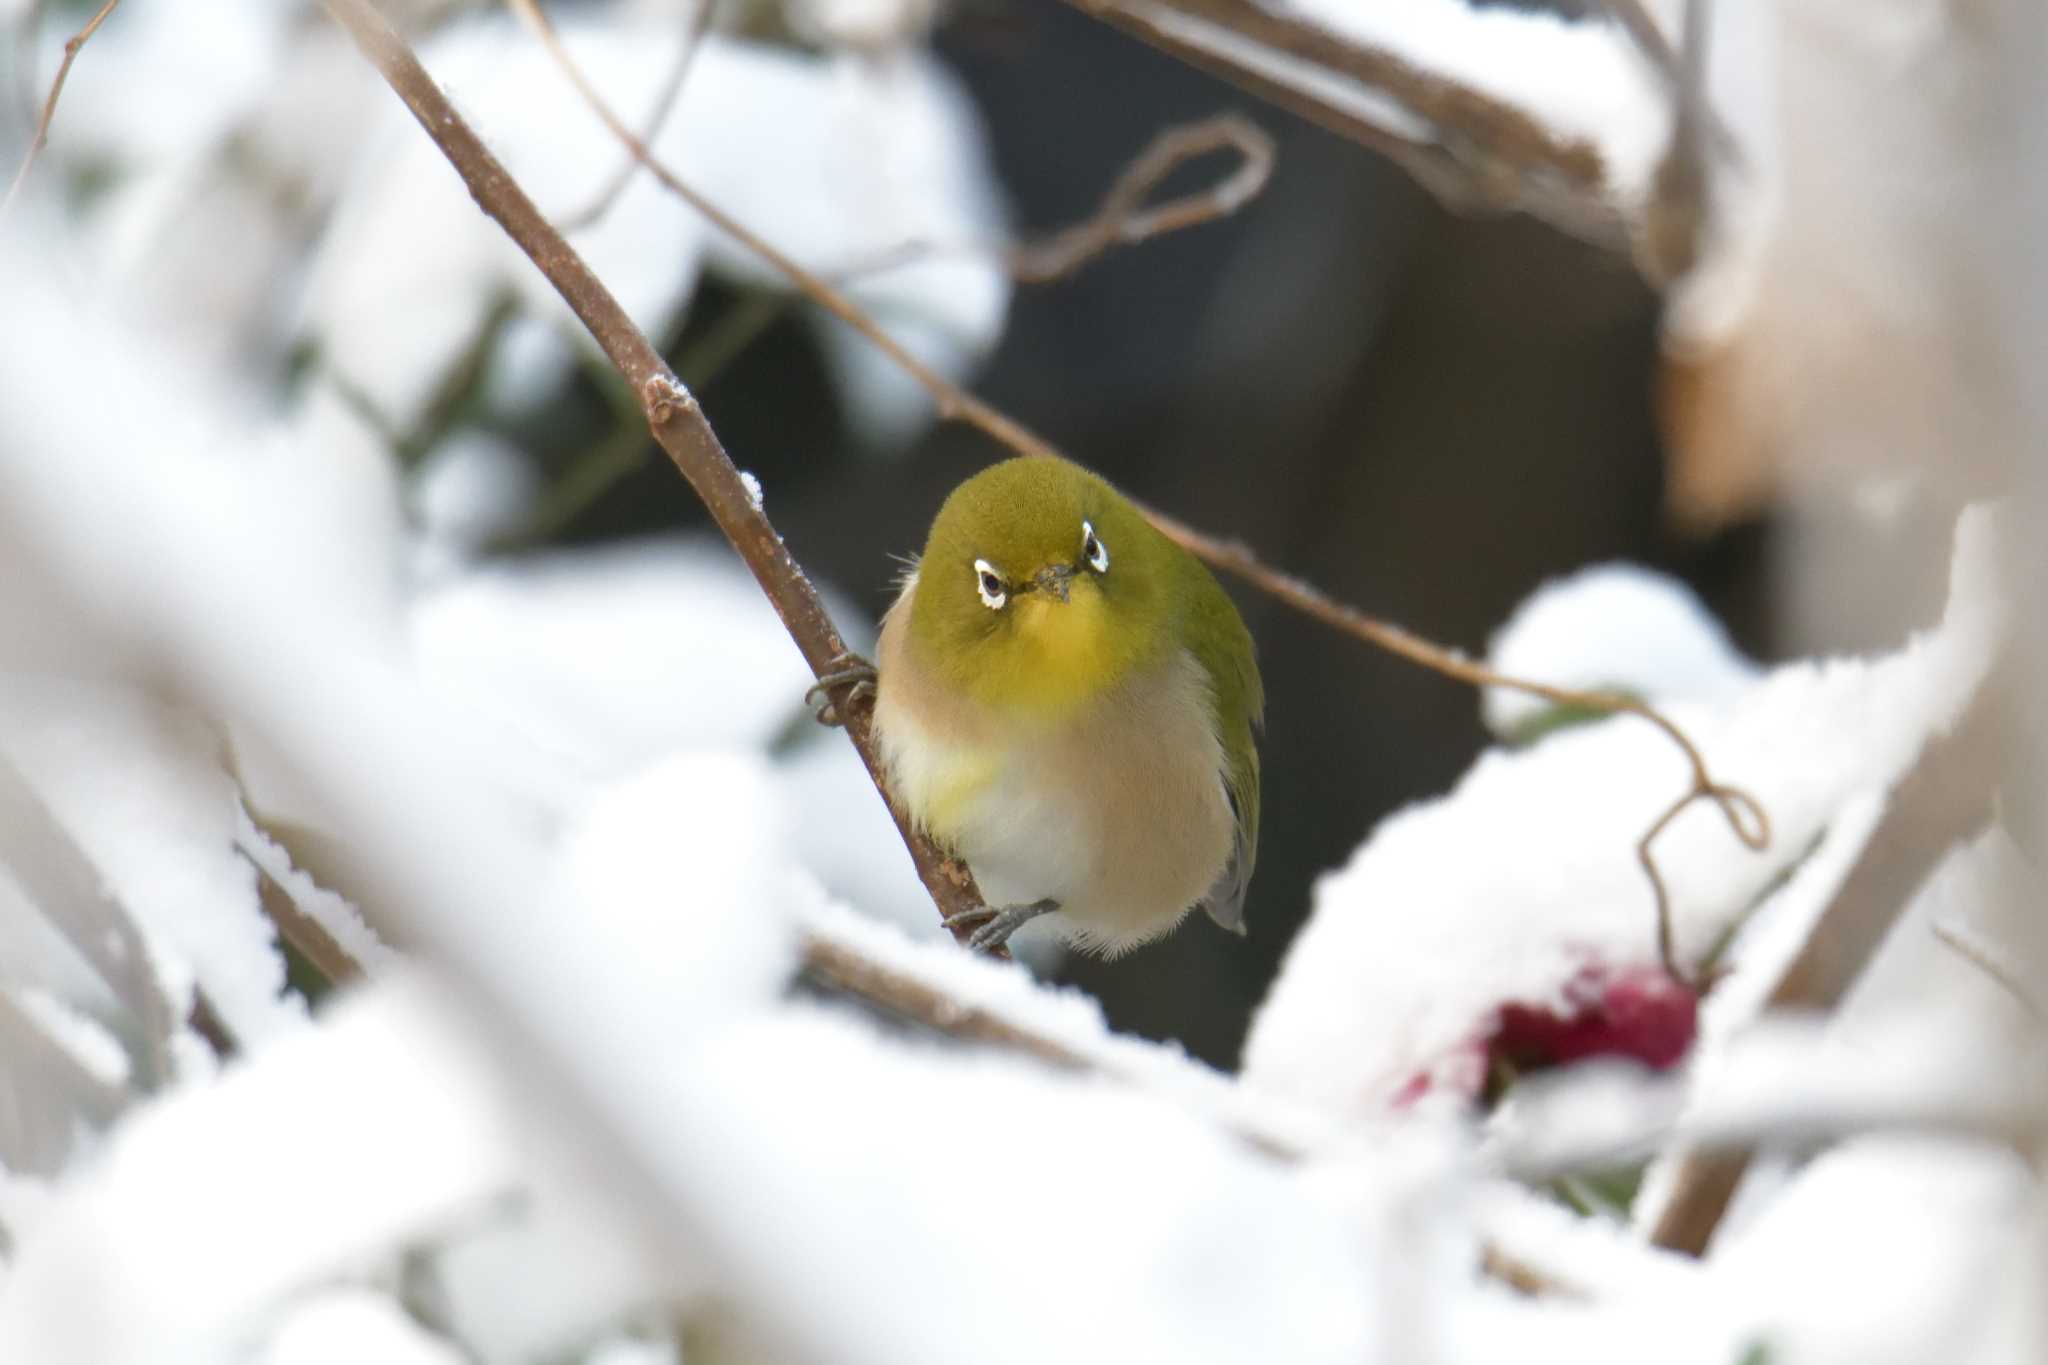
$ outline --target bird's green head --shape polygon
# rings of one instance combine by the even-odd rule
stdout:
[[[1108,483],[1077,465],[1051,457],[1020,457],[992,466],[961,484],[940,508],[919,564],[908,635],[922,665],[941,674],[955,689],[990,706],[1054,717],[1112,687],[1134,670],[1164,657],[1172,645],[1178,574],[1200,568]]]

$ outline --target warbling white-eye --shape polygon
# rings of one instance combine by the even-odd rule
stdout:
[[[827,676],[815,692],[873,677],[875,730],[892,793],[915,823],[972,867],[988,904],[954,918],[973,929],[970,946],[989,949],[1036,916],[1057,913],[1067,939],[1111,955],[1167,933],[1198,903],[1221,926],[1239,933],[1257,845],[1260,781],[1254,735],[1264,704],[1252,639],[1231,601],[1204,565],[1169,539],[1102,478],[1063,459],[1024,456],[992,466],[958,486],[938,512],[925,548],[883,621],[874,673],[862,667]]]

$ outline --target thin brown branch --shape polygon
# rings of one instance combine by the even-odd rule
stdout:
[[[1011,280],[1023,284],[1046,284],[1069,276],[1107,252],[1230,216],[1259,195],[1270,179],[1276,158],[1272,137],[1242,114],[1228,112],[1164,130],[1118,175],[1097,211],[1086,219],[1032,241],[1006,246],[969,242],[907,241],[869,258],[830,272],[836,284],[936,256],[975,255],[1000,257]],[[1175,170],[1195,159],[1226,149],[1238,153],[1238,167],[1217,183],[1147,208],[1145,199]]]
[[[1708,17],[1705,7],[1689,8],[1685,16],[1687,52],[1683,54],[1670,43],[1642,0],[1599,0],[1600,7],[1620,26],[1648,63],[1655,69],[1673,98],[1675,108],[1682,114],[1689,104],[1702,117],[1699,125],[1710,139],[1716,153],[1730,159],[1740,159],[1739,143],[1727,125],[1713,113],[1703,81],[1705,42],[1695,44],[1692,33],[1704,34]]]
[[[284,941],[313,967],[329,985],[344,985],[359,981],[364,975],[364,968],[318,921],[301,910],[288,891],[264,870],[258,867],[259,901],[262,909]]]
[[[1953,845],[1979,831],[1993,816],[1994,792],[2007,729],[2008,686],[1996,674],[1984,684],[1954,731],[1928,744],[1911,773],[1894,790],[1885,813],[1838,892],[1767,999],[1766,1009],[1830,1009],[1837,1005],[1935,866]],[[1682,1158],[1671,1193],[1651,1234],[1655,1245],[1696,1255],[1704,1252],[1748,1166],[1747,1153],[1695,1149]]]
[[[1627,249],[1628,235],[1609,193],[1606,167],[1598,149],[1582,141],[1558,136],[1520,109],[1413,65],[1392,52],[1354,42],[1313,23],[1248,0],[1068,0],[1076,8],[1306,119],[1391,158],[1454,211],[1526,211],[1583,240],[1614,250]],[[1388,130],[1350,104],[1328,94],[1333,87],[1388,99],[1428,126],[1435,140],[1425,144]]]
[[[642,141],[651,142],[657,137],[673,110],[695,56],[708,29],[715,0],[694,0],[684,33],[682,45],[659,91],[646,123]],[[586,207],[561,219],[556,226],[566,235],[584,230],[602,220],[610,211],[643,164],[640,158],[629,154],[607,182]]]
[[[641,402],[651,431],[753,574],[815,675],[837,669],[849,650],[818,595],[749,492],[698,405],[608,290],[462,119],[402,39],[367,0],[325,0],[326,7],[402,99],[466,185],[481,209],[500,225],[563,297]],[[924,886],[944,917],[976,909],[981,896],[967,867],[939,851],[888,802]],[[886,801],[886,790],[866,708],[850,708],[845,729]],[[637,156],[645,160],[644,145],[631,140]]]
[[[116,8],[120,0],[104,0],[100,7],[77,33],[64,43],[63,55],[43,104],[30,145],[4,197],[0,197],[0,222],[4,220],[14,200],[46,143],[58,102],[73,64],[79,52]]]
[[[1017,246],[1009,255],[1012,277],[1027,283],[1044,283],[1067,276],[1106,252],[1229,216],[1258,195],[1271,177],[1275,147],[1269,134],[1241,114],[1227,113],[1165,130],[1120,174],[1094,215],[1037,243]],[[1235,150],[1240,163],[1227,178],[1211,186],[1146,208],[1147,197],[1175,170],[1194,158],[1225,150]]]
[[[1321,622],[1437,672],[1476,686],[1494,686],[1525,692],[1561,705],[1635,715],[1662,730],[1682,751],[1692,772],[1689,789],[1655,821],[1636,848],[1655,895],[1658,943],[1663,966],[1678,981],[1697,985],[1673,956],[1668,893],[1649,849],[1655,838],[1687,805],[1702,798],[1716,805],[1742,844],[1756,850],[1769,844],[1769,822],[1761,806],[1749,793],[1714,781],[1699,750],[1677,725],[1639,699],[1611,693],[1582,691],[1507,676],[1331,598],[1299,578],[1268,568],[1245,544],[1215,539],[1141,503],[1140,507],[1160,530],[1192,553]],[[680,180],[622,123],[562,46],[536,0],[511,0],[601,121],[668,188],[790,280],[800,292],[866,337],[926,390],[942,417],[965,421],[1015,452],[1065,458],[1048,441],[925,365],[886,332],[846,294],[785,254]]]
[[[1732,157],[1734,144],[1713,114],[1706,88],[1710,0],[1686,0],[1682,51],[1679,55],[1673,92],[1675,111],[1670,143],[1656,171],[1637,252],[1643,272],[1653,283],[1664,284],[1685,275],[1697,263],[1711,207],[1711,157],[1716,150]]]
[[[1489,1240],[1481,1245],[1479,1268],[1485,1274],[1527,1297],[1545,1297],[1580,1300],[1591,1297],[1581,1286],[1560,1279],[1529,1260],[1506,1249],[1498,1242]]]
[[[1956,920],[1937,920],[1929,926],[1935,939],[1982,972],[2012,998],[2029,1017],[2038,1022],[2043,1019],[2043,1010],[2035,994],[2028,986],[2024,969],[1968,925]]]
[[[1061,1042],[1023,1028],[984,1008],[963,1004],[930,983],[887,967],[819,934],[807,934],[803,941],[803,968],[811,978],[835,991],[858,998],[892,1016],[951,1037],[1021,1052],[1062,1069],[1089,1070],[1094,1065],[1087,1057]]]
[[[239,1045],[234,1035],[203,990],[195,988],[187,1022],[193,1031],[205,1040],[217,1058],[228,1061],[239,1054]]]
[[[1661,26],[1641,0],[1599,0],[1600,6],[1626,34],[1638,50],[1663,79],[1668,89],[1675,91],[1681,82],[1681,63],[1678,51],[1666,37]]]

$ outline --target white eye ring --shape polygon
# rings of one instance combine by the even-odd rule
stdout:
[[[1098,573],[1105,573],[1109,567],[1109,556],[1105,545],[1096,535],[1090,522],[1083,520],[1083,558],[1088,567]]]
[[[987,561],[977,559],[974,564],[977,592],[985,606],[992,610],[1000,610],[1006,605],[1008,594],[1007,589],[1000,575]]]

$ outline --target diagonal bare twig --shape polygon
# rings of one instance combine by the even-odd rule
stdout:
[[[663,83],[647,121],[643,140],[651,141],[656,137],[674,109],[687,75],[708,29],[715,0],[694,0],[684,35],[682,45]],[[556,226],[565,234],[572,234],[590,227],[604,218],[641,168],[640,158],[628,155],[611,178],[586,207],[561,219]]]
[[[1684,276],[1697,263],[1712,204],[1712,158],[1718,153],[1727,161],[1736,158],[1734,141],[1714,115],[1707,91],[1710,0],[1685,0],[1683,43],[1672,78],[1675,115],[1668,147],[1657,168],[1638,246],[1639,263],[1652,283],[1662,284]]]
[[[43,105],[31,143],[4,196],[0,198],[0,222],[4,220],[15,198],[45,145],[58,103],[72,66],[79,52],[116,8],[120,0],[104,0],[100,7],[77,33],[64,43],[63,55]]]
[[[1704,988],[1675,958],[1667,889],[1651,852],[1654,841],[1681,811],[1698,799],[1714,803],[1742,845],[1759,850],[1770,842],[1769,822],[1760,802],[1743,790],[1714,781],[1699,750],[1677,725],[1639,699],[1614,694],[1581,691],[1503,675],[1399,627],[1337,602],[1304,581],[1263,564],[1247,546],[1210,537],[1141,503],[1140,508],[1162,531],[1191,552],[1317,620],[1447,676],[1476,685],[1510,688],[1560,704],[1638,716],[1662,730],[1682,751],[1692,772],[1689,790],[1660,815],[1637,844],[1637,855],[1654,892],[1660,963],[1673,979],[1699,990]],[[803,294],[866,337],[926,390],[942,417],[965,421],[1015,452],[1065,458],[1050,442],[925,365],[894,339],[845,293],[785,254],[673,174],[620,120],[562,47],[537,0],[508,0],[529,24],[599,119],[665,186],[792,281]]]
[[[1039,242],[1020,246],[1011,252],[1011,274],[1024,283],[1043,283],[1063,277],[1110,250],[1139,243],[1230,215],[1257,196],[1268,182],[1274,165],[1274,144],[1269,134],[1241,114],[1225,113],[1165,130],[1119,175],[1096,214]],[[1195,157],[1233,149],[1241,160],[1229,177],[1204,189],[1147,208],[1146,200],[1170,173]]]
[[[1685,19],[1685,53],[1674,48],[1642,0],[1598,0],[1599,5],[1623,30],[1665,83],[1681,116],[1690,104],[1701,117],[1700,126],[1719,155],[1732,159],[1740,158],[1740,146],[1732,131],[1713,112],[1698,78],[1698,58],[1705,46],[1693,36],[1704,33],[1707,16],[1703,6],[1689,5]]]
[[[462,119],[410,49],[369,0],[324,0],[327,9],[392,87],[443,153],[484,212],[497,221],[562,296],[642,403],[651,431],[749,568],[814,673],[821,676],[839,667],[849,650],[818,595],[750,494],[698,405],[612,295]],[[982,899],[969,869],[937,848],[888,803],[925,888],[945,917],[976,909]],[[844,728],[886,801],[886,788],[866,709],[850,708]]]
[[[984,243],[911,241],[829,273],[836,284],[937,255],[1001,255],[1010,278],[1021,284],[1046,284],[1070,275],[1108,252],[1232,215],[1264,190],[1276,161],[1273,140],[1262,128],[1241,114],[1227,112],[1164,130],[1119,174],[1095,214],[1034,241],[1005,246]],[[1236,152],[1240,163],[1228,176],[1209,186],[1148,207],[1145,200],[1170,174],[1194,159],[1224,150]]]
[[[100,871],[11,760],[0,754],[0,863],[26,896],[96,972],[125,1012],[124,1026],[118,1031],[138,1087],[147,1092],[169,1082],[173,1074],[171,1040],[177,1029],[174,1006],[154,968],[141,931],[128,909],[111,894]]]
[[[2039,1023],[2044,1017],[2042,1006],[2026,980],[2027,973],[2014,961],[2015,953],[1990,941],[1966,922],[1951,918],[1936,921],[1929,926],[1933,937],[1975,967],[1996,984],[2031,1018]]]

